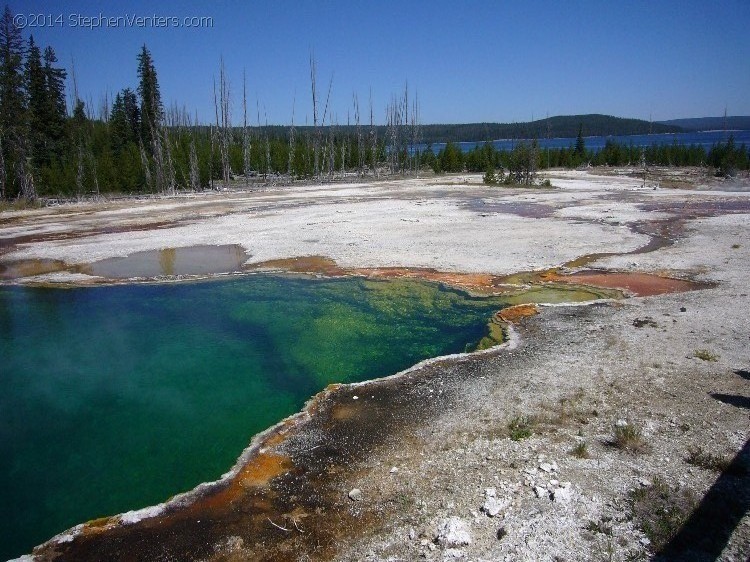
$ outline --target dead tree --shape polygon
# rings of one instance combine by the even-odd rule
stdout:
[[[355,120],[357,140],[357,156],[358,154],[357,170],[358,176],[362,176],[364,172],[364,165],[365,159],[361,126],[359,103],[358,102],[358,96],[353,92],[353,102],[355,114]]]
[[[387,144],[390,173],[394,176],[399,170],[399,164],[401,143],[400,139],[402,126],[402,106],[401,101],[394,95],[391,100],[391,102],[387,107]]]
[[[402,107],[400,127],[400,141],[398,157],[399,167],[401,173],[404,174],[406,171],[408,156],[409,132],[409,110],[408,87],[408,82],[405,82],[404,96],[401,103]]]
[[[33,175],[30,171],[26,171],[23,175],[23,178],[21,184],[21,194],[24,200],[31,202],[36,200],[37,196],[35,188]]]
[[[228,189],[231,175],[231,170],[229,156],[229,150],[231,130],[230,125],[231,124],[230,111],[229,84],[226,75],[223,56],[220,61],[220,86],[219,90],[220,98],[220,115],[221,119],[219,128],[220,140],[220,146],[222,166],[222,182],[224,189]]]
[[[333,151],[332,139],[333,141],[332,132],[332,121],[330,116],[329,107],[332,88],[333,73],[329,81],[329,86],[324,109],[322,123],[325,127],[326,117],[328,117],[329,123],[329,136],[326,144],[324,157],[322,161],[326,164],[327,157],[329,157],[329,152]],[[328,163],[329,170],[329,174],[333,176],[333,164]],[[331,143],[330,150],[329,149],[329,143]],[[322,137],[322,130],[321,135]]]
[[[200,178],[197,153],[196,150],[195,138],[191,134],[190,153],[189,157],[190,159],[190,186],[193,191],[200,191]]]
[[[419,175],[421,150],[418,148],[421,143],[421,132],[419,118],[419,109],[418,94],[415,94],[415,98],[413,103],[411,116],[411,155],[414,167],[414,174],[417,178]]]
[[[272,172],[272,166],[270,145],[270,141],[268,131],[268,119],[266,109],[264,104],[264,110],[265,128],[264,132],[265,146],[266,170],[267,172],[266,179],[268,179],[268,175]]]
[[[0,200],[4,200],[5,196],[7,181],[7,174],[2,143],[3,135],[1,128],[0,131]]]
[[[296,141],[295,136],[295,131],[294,120],[295,116],[296,96],[296,90],[293,100],[293,107],[292,111],[291,124],[289,132],[289,145],[288,166],[287,171],[291,182],[293,178],[293,168],[295,152],[296,147],[295,144]]]
[[[139,148],[142,167],[143,169],[147,187],[149,192],[153,191],[153,181],[150,164],[142,139],[139,141]],[[82,182],[83,167],[81,163],[82,161],[79,157],[79,168],[76,182],[78,187],[80,182]]]
[[[246,76],[243,68],[243,165],[245,181],[245,185],[249,187],[250,170],[251,166],[250,151],[250,142],[247,123],[247,110],[246,87]]]
[[[216,83],[214,78],[214,98],[216,129],[215,133],[219,147],[222,170],[222,187],[226,190],[229,186],[230,177],[229,146],[229,124],[230,120],[229,113],[230,106],[229,101],[229,86],[227,82],[225,71],[223,56],[220,60],[220,74],[219,93],[217,98]]]
[[[373,175],[378,178],[378,173],[377,136],[377,132],[374,125],[374,117],[372,95],[372,89],[370,88],[369,98],[370,118],[370,131],[369,135],[370,145],[370,163]]]
[[[341,179],[345,178],[346,166],[346,158],[348,153],[349,133],[350,124],[349,117],[349,113],[347,110],[347,125],[346,130],[344,135],[342,135],[340,150],[341,154]]]
[[[319,165],[320,137],[320,132],[318,126],[317,86],[316,82],[317,78],[317,74],[316,61],[314,57],[314,53],[311,50],[310,57],[310,71],[313,111],[313,125],[314,129],[313,134],[313,149],[314,171],[314,176],[318,179],[320,170]]]

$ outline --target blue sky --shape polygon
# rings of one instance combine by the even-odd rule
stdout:
[[[241,120],[243,68],[255,122],[255,99],[259,102],[262,122],[289,123],[296,95],[296,123],[312,122],[308,56],[313,49],[318,63],[318,88],[323,98],[333,74],[332,107],[339,123],[345,123],[356,91],[365,110],[371,87],[376,123],[384,120],[386,103],[408,83],[411,94],[418,91],[422,123],[509,122],[554,115],[597,113],[654,120],[721,115],[726,105],[729,115],[750,115],[750,2],[638,1],[434,1],[220,1],[105,2],[24,0],[9,4],[14,13],[30,18],[35,14],[52,15],[53,27],[25,28],[25,38],[32,32],[38,45],[52,45],[65,67],[75,65],[81,97],[98,104],[104,93],[137,86],[136,56],[144,42],[153,54],[164,102],[183,105],[203,121],[213,119],[212,79],[218,74],[220,56],[224,58],[232,93],[234,122]],[[213,26],[194,28],[124,26],[119,28],[70,26],[80,16],[123,16],[212,17]]]

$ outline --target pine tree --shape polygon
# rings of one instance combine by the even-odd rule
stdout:
[[[585,155],[585,143],[582,132],[582,122],[579,126],[579,129],[576,141],[575,150],[575,154],[582,159]]]
[[[111,146],[115,155],[119,155],[127,142],[127,131],[128,125],[125,112],[122,94],[118,92],[113,101],[109,119]]]
[[[12,197],[22,191],[27,177],[26,163],[27,143],[25,120],[26,103],[24,89],[23,63],[24,45],[20,30],[13,21],[13,14],[6,5],[0,24],[0,136],[2,143],[4,171],[0,174],[0,197]]]
[[[112,107],[110,115],[111,146],[116,155],[121,152],[130,144],[137,145],[141,128],[140,112],[137,101],[136,95],[129,87],[116,94]]]
[[[50,160],[47,125],[47,111],[48,103],[44,72],[42,65],[41,52],[31,35],[28,42],[27,58],[24,70],[27,96],[28,100],[28,116],[29,136],[32,162],[35,170],[39,170],[42,166],[48,164]]]
[[[163,109],[156,72],[151,54],[144,43],[141,52],[138,56],[138,76],[139,80],[138,93],[141,101],[140,112],[141,121],[140,126],[140,134],[147,151],[152,149],[157,130],[163,120]]]
[[[61,157],[64,153],[65,145],[67,111],[65,93],[65,81],[67,74],[65,70],[55,66],[58,60],[52,47],[47,46],[44,51],[43,58],[44,66],[43,71],[45,82],[46,101],[45,116],[45,127],[51,156]]]

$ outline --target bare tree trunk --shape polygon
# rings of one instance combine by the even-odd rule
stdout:
[[[360,116],[360,112],[358,100],[358,97],[355,92],[353,95],[353,101],[355,113],[355,119],[357,139],[357,150],[358,160],[357,164],[358,176],[362,178],[364,171],[364,151]]]
[[[78,143],[77,158],[76,190],[76,198],[79,200],[83,192],[84,166],[84,153],[82,144],[79,137]]]
[[[30,169],[27,166],[27,156],[28,152],[27,139],[23,136],[19,135],[18,144],[18,158],[16,164],[16,169],[17,181],[20,188],[20,196],[28,202],[32,202],[36,200],[36,193],[34,183],[34,179]]]
[[[7,173],[2,142],[3,136],[2,131],[0,131],[0,200],[5,199],[6,188],[7,182]]]
[[[198,159],[196,151],[195,140],[194,136],[191,137],[190,152],[190,186],[193,191],[200,191],[200,177],[198,163]]]
[[[151,172],[150,165],[143,143],[142,138],[139,144],[142,167],[143,167],[144,173],[146,180],[146,184],[150,193],[153,191],[153,180]],[[82,178],[82,160],[83,159],[79,158],[79,173],[77,179],[77,188],[79,184],[79,178],[83,179]]]
[[[26,171],[23,176],[23,180],[21,184],[21,192],[22,196],[26,201],[31,202],[35,201],[37,197],[35,188],[33,175],[30,171]]]
[[[332,141],[332,134],[331,130],[332,124],[332,120],[330,116],[329,107],[330,99],[332,88],[333,75],[331,75],[328,91],[325,104],[322,122],[323,126],[325,126],[326,118],[328,115],[329,125],[329,137],[326,143],[326,148],[325,155],[323,159],[323,163],[329,167],[329,173],[332,177],[333,169],[333,165],[326,162],[327,157],[331,156],[328,154],[329,142]],[[331,151],[334,149],[331,145]],[[322,130],[320,134],[322,135]]]
[[[418,94],[417,92],[413,103],[411,128],[412,132],[411,139],[411,157],[414,167],[414,173],[415,177],[419,177],[421,155],[421,151],[417,148],[421,143],[421,134],[419,120],[419,107]]]
[[[213,161],[214,159],[214,149],[216,138],[220,133],[219,108],[217,95],[216,90],[216,83],[214,77],[213,87],[215,114],[216,127],[211,132],[211,184],[212,190],[214,187]]]
[[[317,77],[316,62],[312,51],[310,54],[310,70],[312,97],[314,130],[313,133],[313,148],[314,174],[315,178],[319,178],[319,162],[320,136],[318,126],[317,84],[316,83]]]
[[[222,56],[220,64],[220,113],[221,117],[220,136],[220,147],[222,163],[222,181],[224,189],[228,189],[229,185],[231,170],[229,158],[229,147],[231,130],[230,129],[230,112],[229,85],[227,81],[223,58]]]
[[[265,129],[264,131],[265,143],[265,147],[266,165],[267,175],[266,179],[268,180],[268,176],[272,171],[271,161],[270,146],[270,142],[268,132],[268,123],[267,114],[264,106]]]
[[[372,91],[370,87],[369,101],[370,113],[370,156],[372,172],[375,177],[379,177],[377,165],[378,163],[377,150],[377,132],[374,126],[374,118],[372,96]]]
[[[294,121],[295,116],[296,96],[296,91],[293,100],[293,106],[290,130],[289,133],[289,144],[288,167],[288,174],[291,182],[293,178],[293,168],[296,146],[295,132]]]
[[[399,166],[402,174],[406,174],[406,166],[409,156],[408,148],[409,144],[409,136],[408,132],[409,124],[409,82],[404,82],[404,98],[402,101],[403,110],[401,116],[401,144],[399,147]]]
[[[333,119],[330,117],[329,122],[328,138],[326,142],[326,162],[328,170],[328,177],[330,182],[334,179],[335,163],[335,147],[334,142],[335,128]]]
[[[243,165],[245,181],[245,185],[249,187],[250,169],[251,166],[250,161],[250,146],[247,122],[247,111],[246,88],[246,78],[244,68],[243,70]]]
[[[350,125],[349,118],[349,112],[347,112],[347,125],[345,134],[342,136],[340,149],[341,157],[341,179],[345,178],[346,165],[347,147],[349,140],[349,129]]]
[[[163,160],[166,169],[164,173],[167,191],[171,194],[174,194],[176,190],[176,175],[173,158],[172,157],[172,151],[171,144],[167,127],[162,126],[161,129],[163,137],[163,141],[162,144],[164,152]]]
[[[90,162],[94,187],[97,198],[100,196],[100,192],[97,173],[96,160],[90,145],[87,148],[87,157]]]
[[[149,123],[151,134],[151,147],[154,166],[155,182],[157,191],[160,193],[164,193],[167,189],[165,172],[165,165],[163,160],[162,141],[159,130],[157,128],[154,123]]]

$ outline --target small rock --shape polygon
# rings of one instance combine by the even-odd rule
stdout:
[[[361,501],[362,499],[362,491],[357,488],[353,488],[348,494],[349,499],[353,501]]]
[[[496,497],[489,497],[484,503],[481,509],[485,512],[488,516],[493,517],[497,516],[503,508],[507,506],[507,503],[498,501]]]
[[[546,488],[539,486],[535,486],[534,488],[534,492],[536,496],[536,497],[541,498],[547,496],[548,498],[548,492]]]
[[[644,537],[639,540],[641,545],[646,546],[650,545],[651,543],[650,539],[646,538],[648,537]]]
[[[652,482],[651,481],[643,477],[638,479],[639,484],[644,487],[648,487],[652,486]]]
[[[555,464],[549,463],[544,462],[539,465],[539,469],[547,473],[551,473],[557,470],[555,469],[557,468]]]
[[[392,474],[398,472],[398,468],[394,466],[394,467],[391,468],[389,472]]]
[[[359,397],[355,395],[351,398],[354,400],[358,400]]]
[[[459,517],[453,516],[443,520],[438,527],[437,542],[443,546],[448,548],[452,548],[467,545],[471,543],[471,535],[469,525]]]
[[[497,494],[497,492],[496,488],[492,487],[485,489],[485,497],[488,498],[495,498]]]
[[[447,548],[443,553],[443,559],[446,560],[455,559],[459,559],[464,558],[465,555],[463,551],[453,548]]]
[[[416,537],[416,531],[413,529],[415,528],[410,528],[408,534],[409,541],[410,540],[414,540]]]
[[[628,423],[626,420],[622,419],[618,419],[615,424],[615,426],[620,427],[624,427],[628,425]]]
[[[551,479],[549,482],[549,487],[550,487],[554,488],[559,486],[559,481],[555,479]]]
[[[681,307],[680,310],[680,312],[686,312],[687,308],[686,310],[686,307]]]
[[[554,503],[566,503],[570,501],[572,497],[572,492],[570,487],[561,487],[555,489],[552,493]]]

